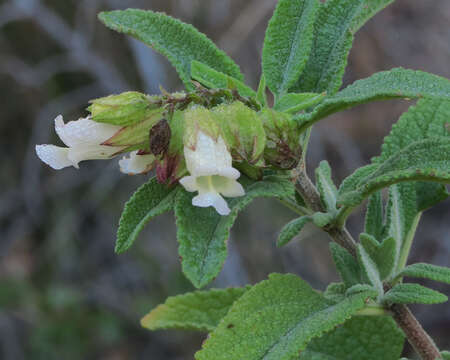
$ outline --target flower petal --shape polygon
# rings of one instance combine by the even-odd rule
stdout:
[[[200,131],[199,130],[195,150],[191,150],[189,147],[185,146],[184,153],[187,167],[190,173],[195,176],[206,176],[218,174],[228,168],[232,168],[232,159],[230,154],[222,137],[219,136],[217,142],[207,135]]]
[[[83,145],[85,146],[70,147],[68,153],[68,157],[75,165],[73,165],[77,167],[78,163],[85,160],[95,160],[108,159],[121,150],[125,147],[118,147],[98,145]]]
[[[128,159],[125,155],[119,162],[120,172],[131,175],[142,174],[147,172],[151,170],[154,164],[155,158],[153,155],[137,155],[137,151],[135,151],[130,153]]]
[[[54,146],[56,145],[49,145],[46,144],[42,145],[36,145],[35,149],[38,157],[45,163],[54,169],[59,170],[66,167],[71,166],[78,168],[77,164],[71,161],[68,156],[69,152],[69,148]]]
[[[240,183],[235,180],[229,179],[228,178],[226,184],[219,189],[217,189],[223,196],[228,197],[238,197],[243,196],[245,195],[245,191],[243,187]]]
[[[64,124],[63,118],[60,114],[55,120],[55,129],[58,135],[65,144],[69,147],[92,145],[99,145],[110,138],[122,128],[119,126],[96,122],[90,119],[89,117],[80,119],[75,121],[70,121],[66,124]]]
[[[192,176],[185,176],[179,180],[180,184],[187,190],[185,191],[191,192],[198,191],[199,189],[197,184],[196,177]]]
[[[217,193],[209,192],[207,193],[203,193],[196,196],[192,199],[192,205],[200,207],[206,207],[213,206],[217,212],[221,215],[227,215],[231,212],[226,201]]]

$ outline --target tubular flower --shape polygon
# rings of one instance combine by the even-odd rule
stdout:
[[[39,158],[51,167],[57,170],[67,167],[72,166],[78,169],[79,161],[101,159],[108,159],[114,156],[118,152],[126,147],[122,147],[99,145],[111,137],[122,128],[119,126],[92,121],[89,117],[80,119],[76,121],[71,121],[64,125],[63,117],[60,114],[55,120],[55,129],[58,135],[67,147],[61,147],[47,144],[41,145],[36,145],[36,152]]]
[[[184,177],[179,181],[185,189],[190,192],[198,191],[198,195],[192,199],[193,206],[206,207],[213,206],[220,215],[228,215],[231,211],[227,203],[222,196],[229,197],[234,197],[243,196],[245,192],[242,186],[236,180],[240,175],[239,171],[232,167],[232,159],[224,141],[220,135],[216,141],[201,131],[197,133],[197,142],[194,150],[187,146],[184,147],[184,154],[187,168],[191,176]]]
[[[149,171],[153,168],[155,161],[155,156],[151,154],[147,154],[143,155],[138,154],[138,150],[130,153],[128,159],[125,155],[119,162],[120,172],[131,175],[141,174],[145,173]]]

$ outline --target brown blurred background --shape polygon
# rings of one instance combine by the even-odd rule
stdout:
[[[139,326],[139,318],[168,296],[193,290],[180,271],[173,216],[164,216],[152,221],[128,254],[114,255],[115,232],[123,204],[136,188],[147,180],[146,176],[127,177],[119,173],[117,160],[82,163],[80,170],[54,171],[38,160],[34,151],[35,144],[58,143],[53,127],[53,118],[63,113],[66,121],[85,115],[86,104],[90,99],[128,90],[158,93],[160,84],[170,92],[182,88],[175,72],[165,59],[129,37],[109,31],[97,21],[96,14],[102,10],[132,7],[162,11],[193,24],[216,42],[239,63],[249,84],[255,87],[259,79],[261,50],[265,29],[277,0],[2,0],[0,4],[0,151],[0,359],[115,359],[191,359],[205,335],[172,331],[150,333]],[[400,66],[427,71],[450,78],[450,1],[399,0],[369,22],[357,35],[345,78],[347,84],[378,71]],[[303,238],[280,250],[275,247],[277,231],[295,215],[273,200],[255,202],[241,214],[234,228],[229,245],[230,253],[223,272],[212,285],[216,287],[237,286],[260,281],[271,272],[292,272],[300,275],[320,290],[337,278],[328,253],[326,236],[312,226],[303,232]],[[399,116],[411,103],[404,101],[390,101],[365,105],[327,119],[315,127],[309,154],[310,171],[323,158],[332,164],[337,182],[378,153],[382,139]],[[450,200],[424,214],[409,262],[427,261],[438,265],[450,265]],[[450,349],[450,305],[414,306],[414,311],[442,349]],[[363,209],[350,218],[350,228],[355,235],[362,229]],[[450,296],[449,286],[425,282]]]

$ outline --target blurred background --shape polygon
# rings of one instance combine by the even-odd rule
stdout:
[[[204,334],[171,331],[151,333],[140,327],[139,319],[167,297],[189,291],[192,287],[181,273],[173,215],[162,216],[153,221],[128,253],[119,256],[114,254],[115,231],[124,202],[149,176],[128,177],[119,173],[117,160],[82,163],[80,170],[54,171],[38,160],[34,151],[35,144],[59,142],[53,130],[53,118],[62,113],[66,121],[86,115],[85,107],[90,99],[128,90],[159,94],[159,85],[170,91],[183,89],[176,74],[165,59],[129,37],[110,31],[97,21],[96,14],[102,10],[132,7],[162,11],[193,24],[211,38],[238,62],[249,84],[255,87],[259,79],[261,50],[265,29],[277,0],[2,0],[0,7],[0,360],[36,359],[168,359],[191,359],[204,338]],[[345,85],[378,71],[400,66],[427,71],[450,78],[450,4],[448,0],[424,1],[399,0],[369,22],[357,35],[345,77]],[[327,236],[312,227],[305,229],[301,240],[281,249],[275,248],[276,232],[295,215],[274,201],[260,200],[253,203],[238,219],[229,242],[229,256],[223,271],[212,287],[239,286],[264,280],[270,272],[292,272],[300,275],[319,289],[338,279],[329,257]],[[310,172],[323,159],[327,159],[335,170],[334,177],[337,182],[378,153],[382,139],[399,116],[411,103],[404,101],[390,101],[365,105],[329,118],[315,127],[309,154]],[[450,200],[424,214],[409,262],[427,261],[438,265],[450,265]],[[450,349],[450,306],[445,305],[417,306],[412,309],[442,349]],[[355,235],[362,229],[363,211],[350,218],[349,228]],[[432,287],[450,295],[450,287],[434,283]]]

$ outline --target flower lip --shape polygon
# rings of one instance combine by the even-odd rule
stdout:
[[[129,154],[129,157],[124,156],[119,162],[120,172],[131,175],[142,174],[147,172],[151,170],[154,164],[155,158],[153,155],[142,155],[138,154],[138,151],[134,151]]]

